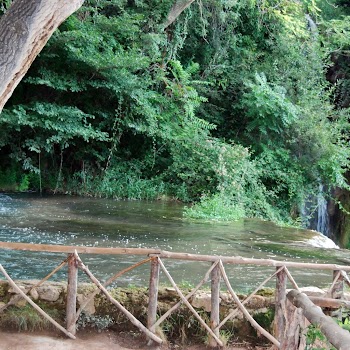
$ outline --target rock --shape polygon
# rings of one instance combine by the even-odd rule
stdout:
[[[35,288],[29,293],[33,300],[37,300],[40,299],[46,301],[54,302],[58,300],[60,296],[61,292],[63,292],[66,288],[66,284],[59,282],[44,282],[43,284]],[[35,285],[41,281],[35,280],[31,280],[29,281],[16,281],[17,286],[25,293],[31,288]],[[10,287],[7,293],[13,294],[17,294],[14,288]]]
[[[321,297],[325,295],[325,291],[317,287],[314,287],[310,286],[308,287],[304,287],[300,288],[300,290],[303,294],[304,293],[309,296],[321,296]]]
[[[21,298],[18,302],[16,302],[15,306],[19,308],[22,308],[26,306],[27,302],[25,299]]]
[[[223,302],[227,304],[229,304],[233,303],[233,299],[230,293],[224,292],[220,292],[220,297]]]
[[[39,299],[39,295],[36,289],[34,287],[32,290],[31,288],[29,295],[30,293],[30,295],[33,300],[37,300]]]
[[[210,312],[211,310],[211,295],[210,293],[200,292],[198,293],[196,293],[192,299],[191,303],[193,307],[198,308],[200,308],[206,311],[206,312]],[[221,302],[221,298],[220,297],[219,302]]]
[[[41,300],[45,300],[47,301],[54,302],[58,300],[59,299],[61,290],[57,287],[53,285],[42,285],[37,288],[37,291]]]
[[[87,303],[83,309],[83,311],[87,314],[91,315],[95,313],[96,311],[94,303],[94,299],[93,299]],[[82,294],[77,294],[77,299],[79,306],[80,306],[85,303],[85,302],[87,299],[89,297]]]
[[[247,308],[256,309],[264,308],[266,305],[266,298],[265,298],[262,296],[258,295],[254,295],[246,304],[246,306]]]
[[[10,287],[8,290],[8,293],[13,294],[18,294],[16,290],[14,288]],[[26,292],[26,288],[22,285],[18,285],[19,288],[24,292]]]
[[[166,287],[165,290],[167,294],[174,297],[174,296],[178,296],[177,292],[176,292],[175,288],[170,287]]]
[[[13,295],[10,300],[11,304],[16,306],[16,307],[20,308],[24,307],[27,303],[28,302],[19,295]]]

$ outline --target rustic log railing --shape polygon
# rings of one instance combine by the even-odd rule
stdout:
[[[243,314],[253,327],[273,344],[276,349],[300,349],[300,340],[297,333],[302,327],[305,319],[301,308],[289,307],[291,303],[287,297],[287,281],[289,281],[297,294],[301,291],[288,269],[290,267],[333,271],[333,281],[327,293],[325,298],[309,297],[314,303],[330,307],[349,306],[350,302],[342,300],[344,283],[350,286],[350,280],[345,272],[350,271],[350,266],[331,264],[306,263],[237,257],[202,255],[170,252],[157,249],[131,248],[110,248],[37,244],[0,242],[0,249],[62,253],[69,255],[50,273],[34,286],[24,291],[18,287],[1,264],[0,271],[18,295],[0,309],[0,313],[20,298],[24,299],[53,324],[70,338],[75,339],[76,323],[82,310],[94,298],[96,294],[101,293],[128,318],[130,322],[147,335],[150,343],[162,344],[162,340],[157,333],[157,329],[180,305],[185,305],[193,314],[208,334],[210,347],[224,346],[220,337],[220,330],[227,321],[239,313]],[[138,320],[117,300],[111,296],[106,287],[125,273],[146,263],[150,263],[149,299],[147,321],[146,326]],[[43,311],[28,295],[32,289],[37,287],[67,264],[68,266],[68,277],[66,311],[66,328],[59,324]],[[253,292],[242,301],[238,297],[231,285],[223,264],[250,265],[255,265],[275,267],[275,272],[264,280]],[[84,263],[79,254],[138,255],[148,256],[141,261],[118,272],[103,283],[99,281]],[[244,306],[271,278],[276,278],[274,336],[259,325]],[[204,277],[188,295],[184,295],[171,276],[164,263],[164,259],[172,259],[207,262],[212,263]],[[166,276],[178,295],[180,300],[167,311],[157,319],[158,289],[160,272]],[[209,325],[205,322],[191,304],[189,300],[198,290],[205,283],[211,281],[211,311]],[[79,269],[83,271],[98,288],[87,297],[77,311],[77,285]],[[225,286],[236,306],[237,307],[220,321],[220,294],[222,285]]]
[[[302,310],[303,315],[311,323],[318,326],[324,335],[326,336],[330,343],[340,350],[348,350],[350,347],[350,334],[348,330],[343,329],[330,317],[325,315],[322,311],[320,307],[315,305],[304,293],[301,293],[296,290],[291,290],[287,295],[288,300],[296,307]],[[285,349],[292,350],[295,348],[287,347]]]

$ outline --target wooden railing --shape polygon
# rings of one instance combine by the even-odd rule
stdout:
[[[157,334],[157,329],[180,305],[186,305],[209,335],[209,343],[212,347],[223,346],[220,336],[220,330],[228,320],[241,313],[259,333],[266,337],[277,349],[294,349],[291,344],[297,342],[295,334],[290,334],[291,325],[298,317],[302,317],[300,309],[292,310],[286,308],[287,298],[286,288],[288,279],[296,292],[301,290],[287,268],[296,268],[334,271],[334,277],[326,298],[310,298],[315,303],[333,306],[345,305],[349,307],[350,303],[339,299],[342,295],[342,287],[344,282],[350,285],[346,272],[350,270],[350,266],[331,264],[322,264],[280,261],[269,259],[260,259],[237,257],[203,255],[171,252],[155,249],[133,248],[111,248],[33,244],[22,243],[0,242],[0,249],[62,253],[68,254],[67,258],[62,261],[54,270],[33,287],[24,291],[15,284],[1,263],[0,271],[5,277],[13,289],[42,315],[70,338],[75,339],[76,323],[80,314],[87,304],[99,293],[103,293],[107,299],[117,308],[137,327],[146,334],[150,342],[161,344],[162,340]],[[147,321],[146,326],[138,320],[117,300],[105,288],[125,273],[146,263],[150,263],[149,299]],[[68,266],[68,279],[66,309],[66,329],[43,311],[28,295],[31,289],[36,288],[67,264]],[[241,302],[231,285],[224,266],[225,264],[270,266],[275,267],[275,271],[256,287],[254,291]],[[79,257],[81,253],[88,254],[131,255],[145,256],[146,258],[127,268],[118,272],[103,283],[99,281]],[[272,335],[259,325],[249,313],[245,306],[264,285],[273,278],[276,278],[274,331]],[[182,260],[207,262],[211,264],[204,277],[188,295],[184,295],[171,276],[164,263],[165,259],[178,259]],[[162,315],[157,315],[159,275],[161,270],[179,296],[179,301]],[[203,284],[210,280],[211,286],[211,312],[209,325],[204,321],[188,300],[196,293]],[[83,271],[98,288],[85,301],[77,311],[77,285],[79,269]],[[221,320],[219,311],[221,287],[223,283],[237,307]],[[0,313],[15,301],[11,301],[0,309]],[[292,317],[285,312],[293,313]],[[295,327],[301,326],[299,322]],[[293,332],[298,332],[296,327]]]

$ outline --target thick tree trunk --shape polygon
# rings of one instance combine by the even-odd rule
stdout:
[[[293,305],[298,308],[302,308],[304,316],[314,325],[318,325],[323,334],[327,337],[328,341],[333,345],[339,350],[348,350],[350,342],[350,333],[339,326],[331,317],[324,315],[320,307],[314,305],[306,295],[295,290],[291,290],[287,295],[287,297]]]
[[[0,113],[16,87],[28,70],[35,58],[42,49],[54,31],[64,20],[81,6],[84,0],[15,0],[7,12],[0,18]]]

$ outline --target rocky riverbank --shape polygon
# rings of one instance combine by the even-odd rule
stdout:
[[[0,311],[0,324],[3,329],[10,329],[24,331],[33,331],[51,329],[51,324],[40,316],[33,309],[26,301],[19,297],[15,291],[8,285],[7,281],[0,281]],[[79,330],[94,329],[98,331],[108,329],[122,332],[135,330],[127,318],[115,307],[109,303],[103,295],[97,294],[84,308],[77,324]],[[59,323],[65,324],[65,309],[67,289],[67,284],[62,282],[45,282],[39,286],[35,287],[39,281],[17,281],[18,286],[24,291],[29,291],[28,295],[43,309]],[[196,341],[205,343],[207,335],[194,316],[186,306],[182,306],[168,317],[157,331],[164,339],[177,341],[181,343]],[[147,321],[148,288],[109,288],[110,294],[145,325]],[[264,289],[251,298],[246,306],[250,313],[261,326],[270,331],[274,315],[274,299],[273,290]],[[222,329],[222,337],[226,340],[232,339],[239,342],[264,343],[265,339],[261,339],[240,312],[234,318],[230,318]],[[209,323],[211,307],[210,291],[202,290],[194,294],[189,300],[191,304],[206,322]],[[158,298],[158,314],[162,315],[180,300],[174,288],[160,287]],[[220,293],[220,320],[231,312],[235,307],[231,296],[227,293]],[[84,304],[90,294],[95,291],[97,287],[88,283],[81,283],[78,287],[77,301],[78,307]],[[307,294],[321,295],[324,291],[315,288],[306,290]],[[183,289],[184,294],[188,293],[190,289]],[[239,295],[240,299],[244,299],[246,295]],[[10,306],[6,307],[9,302]]]

